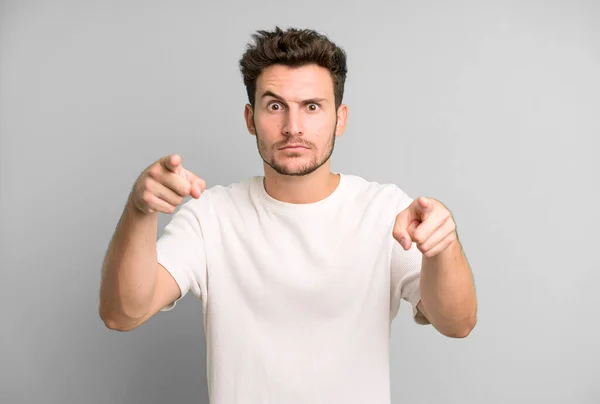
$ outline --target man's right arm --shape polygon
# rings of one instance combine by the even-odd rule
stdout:
[[[179,298],[181,293],[178,284],[168,271],[157,262],[157,249],[156,245],[158,221],[158,212],[172,213],[188,194],[197,199],[207,185],[201,179],[181,167],[181,158],[175,155],[165,157],[151,166],[140,175],[129,197],[108,248],[102,267],[99,313],[106,326],[112,330],[127,331],[134,329],[159,311]]]

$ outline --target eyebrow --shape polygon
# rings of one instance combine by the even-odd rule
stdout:
[[[268,90],[262,94],[261,99],[268,97],[272,97],[277,99],[285,104],[286,104],[282,97],[278,95],[273,92]],[[313,103],[320,103],[325,102],[328,100],[325,98],[311,98],[309,99],[304,100],[300,103],[304,104]]]

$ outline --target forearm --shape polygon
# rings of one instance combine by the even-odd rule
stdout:
[[[105,322],[116,324],[132,323],[144,316],[148,310],[153,296],[156,284],[157,257],[156,246],[157,226],[158,222],[157,213],[149,214],[142,213],[134,207],[130,196],[108,248],[102,267],[102,278],[100,290],[100,315]]]
[[[435,328],[445,335],[456,337],[463,337],[469,334],[476,321],[477,303],[472,273],[459,241],[457,240],[440,253],[432,257],[423,257],[420,285],[421,299],[429,320]]]

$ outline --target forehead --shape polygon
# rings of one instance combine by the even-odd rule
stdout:
[[[334,95],[333,86],[333,80],[328,70],[317,65],[312,64],[299,67],[293,67],[281,65],[273,65],[263,70],[256,83],[256,90],[258,98],[266,91],[270,91],[288,100],[305,99],[316,97],[329,99],[333,99]]]

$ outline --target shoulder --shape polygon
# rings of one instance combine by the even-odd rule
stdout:
[[[216,185],[212,187],[207,189],[204,194],[205,194],[210,198],[215,200],[226,199],[243,197],[248,195],[252,186],[256,181],[258,177],[252,177],[227,185]]]
[[[217,207],[224,208],[233,205],[239,205],[249,200],[250,190],[257,180],[258,177],[251,177],[240,181],[224,185],[215,185],[206,189],[198,199],[192,199],[187,202],[186,205],[193,210],[198,211],[211,210]]]
[[[357,198],[369,202],[370,206],[385,205],[397,209],[402,209],[407,206],[412,202],[412,198],[399,185],[392,183],[383,183],[366,179],[360,176],[345,174],[343,179],[346,181],[349,192]]]

